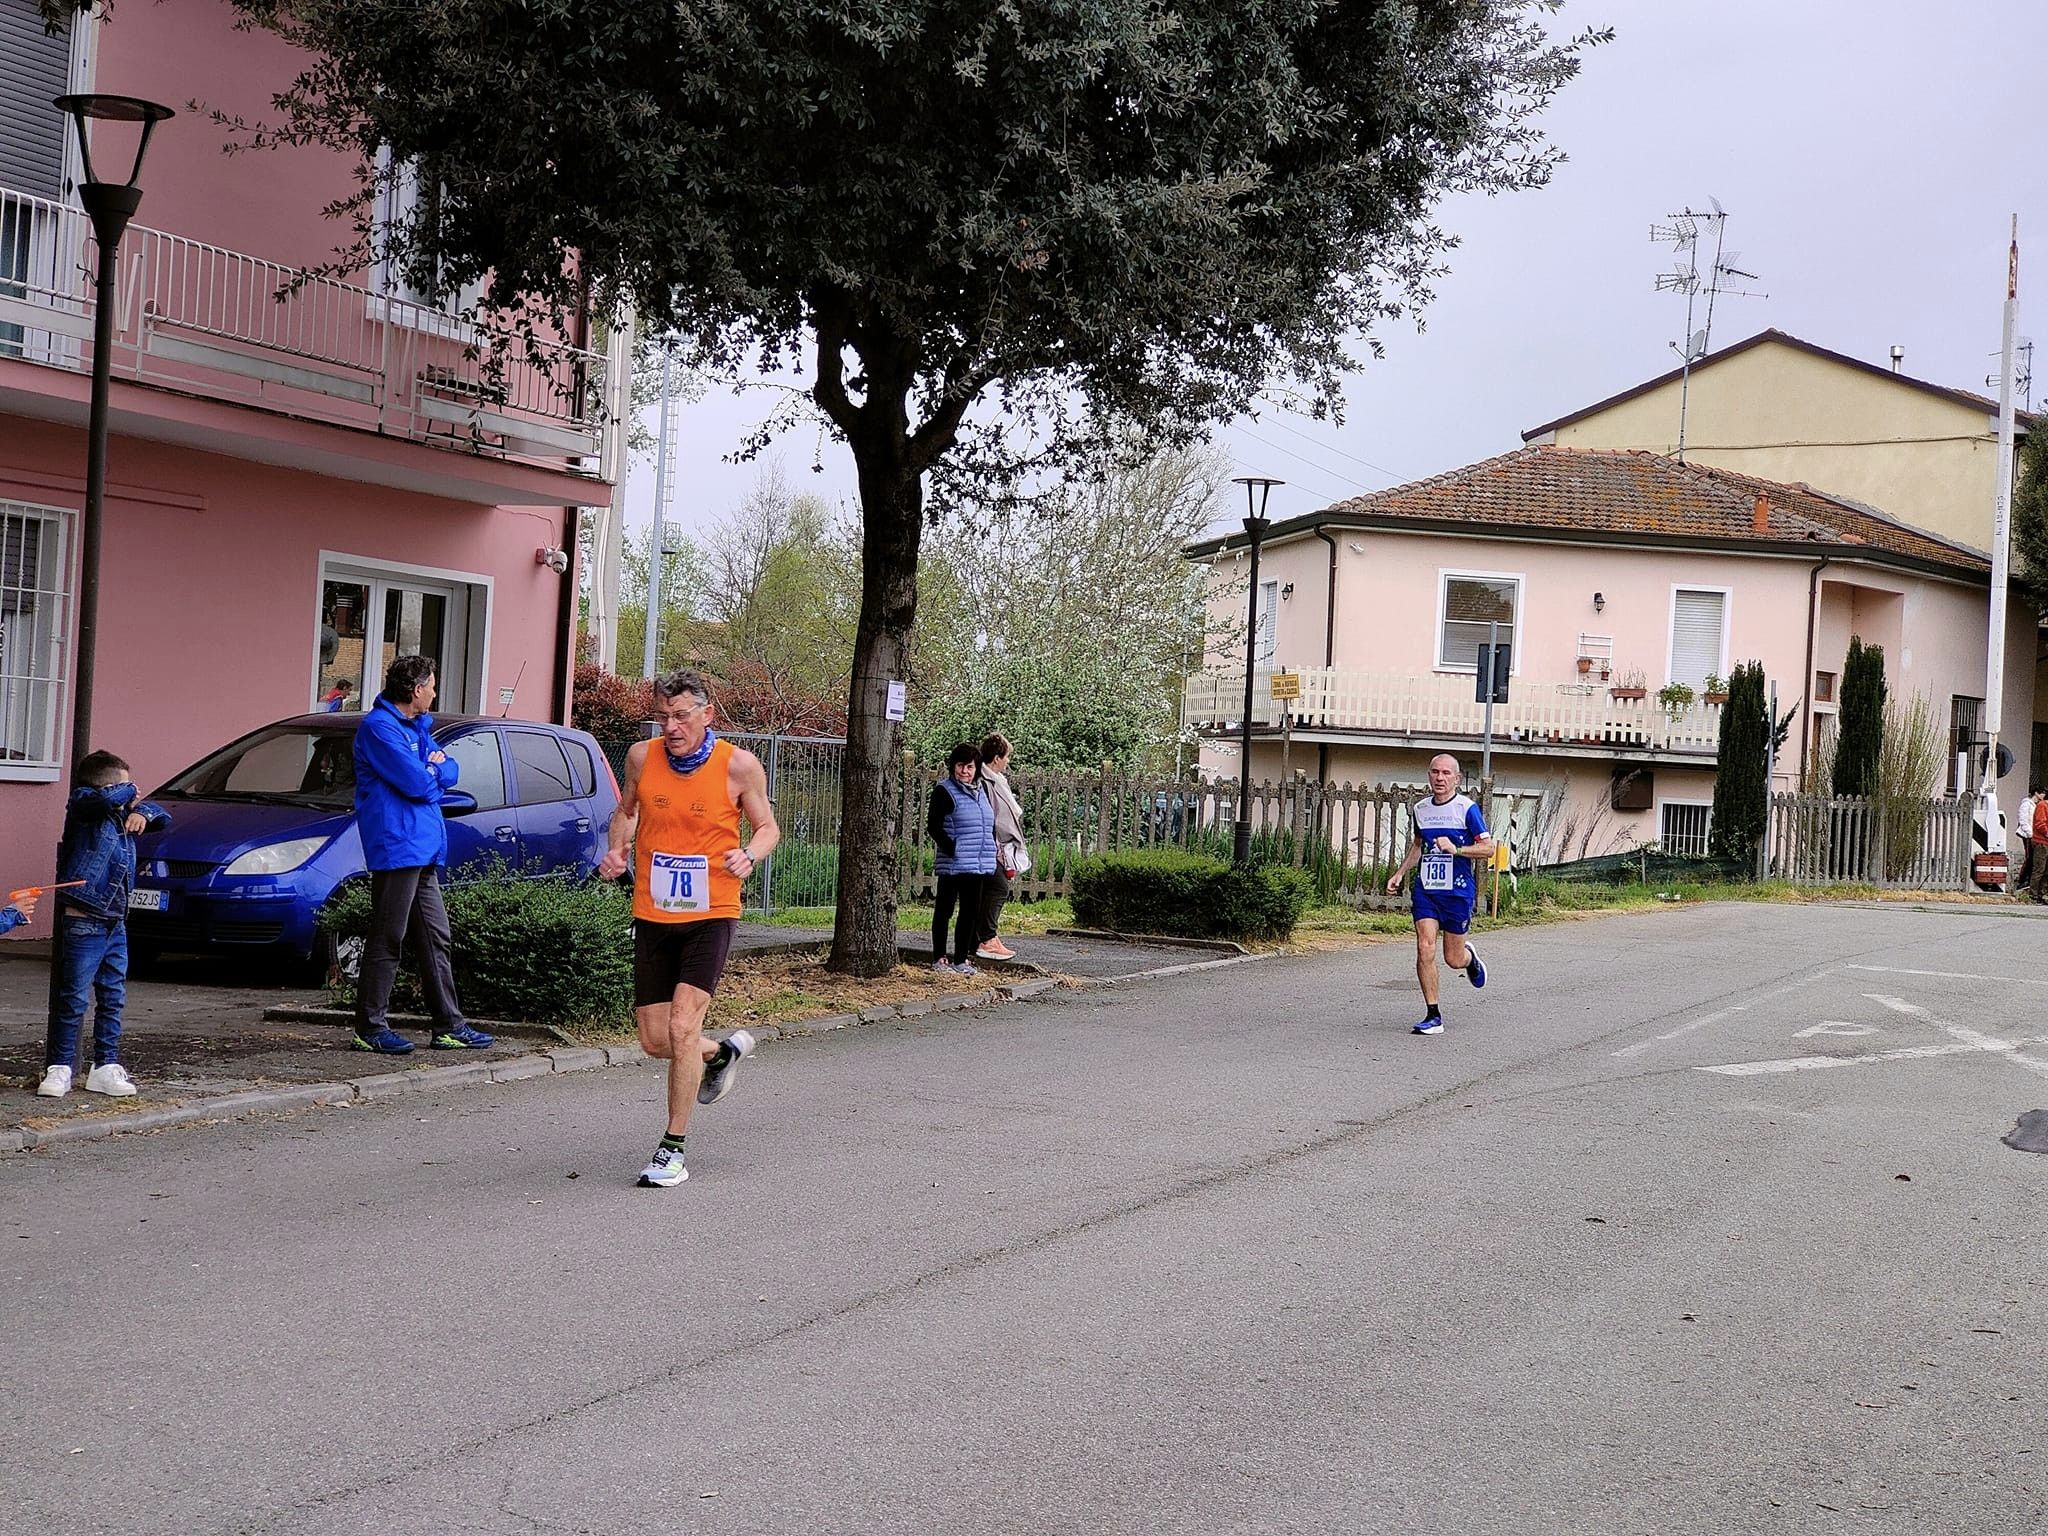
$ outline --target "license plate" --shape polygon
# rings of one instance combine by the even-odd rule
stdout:
[[[129,892],[128,905],[130,910],[166,911],[168,906],[168,892],[163,890],[135,888]]]

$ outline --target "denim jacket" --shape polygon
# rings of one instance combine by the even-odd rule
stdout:
[[[124,919],[136,869],[135,839],[123,829],[130,812],[144,815],[149,831],[170,825],[170,814],[154,803],[136,800],[132,784],[75,787],[67,804],[64,828],[58,851],[57,882],[83,881],[81,886],[57,892],[61,906],[106,920]]]
[[[0,933],[6,932],[15,927],[25,924],[29,919],[14,906],[0,907]]]

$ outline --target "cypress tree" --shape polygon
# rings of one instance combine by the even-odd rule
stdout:
[[[1852,637],[1841,681],[1841,701],[1832,788],[1836,795],[1867,796],[1877,792],[1886,689],[1882,648]]]
[[[1766,751],[1772,727],[1764,673],[1760,660],[1736,666],[1729,681],[1729,696],[1722,708],[1708,850],[1715,856],[1739,861],[1746,872],[1764,835],[1767,813]]]

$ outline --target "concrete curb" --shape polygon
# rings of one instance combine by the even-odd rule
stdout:
[[[649,1059],[636,1045],[564,1046],[519,1056],[393,1071],[346,1080],[247,1090],[139,1110],[107,1112],[73,1118],[47,1128],[0,1128],[0,1154],[170,1127],[327,1106],[368,1103],[447,1088],[511,1081],[639,1063]],[[953,993],[788,1024],[751,1026],[751,1032],[762,1042],[792,1040],[865,1024],[922,1018],[942,1013],[1029,1000],[1068,986],[1083,988],[1105,987],[1266,960],[1283,951],[1233,955],[1119,977],[1057,979],[1046,975],[1009,981],[975,991]]]
[[[1197,949],[1241,955],[1250,953],[1244,945],[1232,940],[1158,935],[1133,934],[1107,930],[1095,930],[1076,928],[1047,928],[1047,936],[1085,939],[1094,941],[1153,947]]]
[[[262,1017],[265,1022],[299,1022],[353,1028],[356,1019],[351,1010],[307,1005],[272,1005],[264,1009]],[[555,1026],[512,1021],[474,1019],[469,1021],[477,1028],[504,1038],[560,1043],[568,1043],[571,1037]],[[433,1022],[430,1016],[398,1013],[387,1015],[393,1029],[411,1029],[425,1032]]]

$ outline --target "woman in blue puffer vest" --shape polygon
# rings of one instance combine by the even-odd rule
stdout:
[[[986,786],[977,781],[981,752],[973,743],[961,743],[950,753],[948,774],[934,786],[928,809],[928,828],[937,852],[932,948],[934,970],[974,975],[973,955],[985,937],[983,929],[987,885],[997,874],[995,811]],[[950,965],[946,956],[946,931],[958,906]]]

